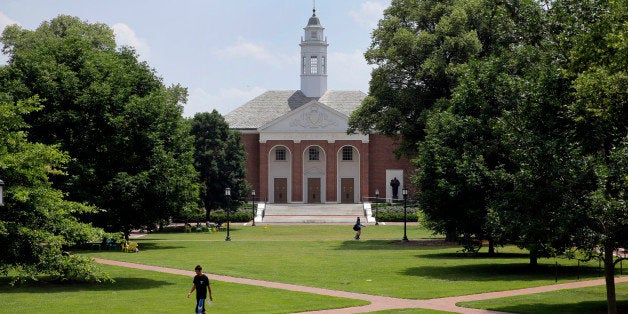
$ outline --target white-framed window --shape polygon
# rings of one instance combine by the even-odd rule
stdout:
[[[285,161],[286,159],[286,149],[284,148],[277,148],[275,151],[275,160],[278,161]]]
[[[317,31],[311,31],[311,38],[314,39],[318,39]]]
[[[316,56],[312,56],[310,59],[310,73],[313,74],[317,74],[318,72],[318,59]]]
[[[309,150],[309,160],[312,161],[316,161],[320,160],[320,152],[318,147],[310,147]]]
[[[322,74],[325,74],[326,72],[326,57],[324,56],[322,57],[321,58],[321,70]]]
[[[342,149],[342,160],[345,161],[352,161],[353,159],[353,148],[350,146],[344,146]]]

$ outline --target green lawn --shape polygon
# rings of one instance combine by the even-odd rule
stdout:
[[[493,310],[516,313],[552,314],[559,313],[572,313],[603,314],[607,313],[606,300],[606,291],[605,286],[596,286],[587,288],[563,290],[559,291],[503,298],[483,301],[478,301],[461,303],[460,305],[466,307],[489,309]],[[620,283],[616,284],[618,307],[618,313],[628,313],[628,283]]]
[[[112,284],[86,284],[58,283],[30,284],[13,288],[5,284],[0,285],[0,313],[101,313],[105,314],[118,313],[192,313],[195,303],[193,295],[189,300],[186,296],[192,285],[192,278],[189,277],[103,265],[103,267],[116,281]],[[286,313],[364,305],[367,301],[331,297],[313,294],[295,292],[222,282],[212,282],[212,289],[215,302],[207,309],[211,313]]]
[[[137,240],[140,247],[140,253],[124,253],[116,251],[82,251],[77,254],[190,270],[198,263],[209,273],[267,280],[363,293],[415,299],[424,299],[555,284],[556,273],[559,283],[601,277],[597,263],[582,264],[578,269],[577,262],[563,259],[541,259],[539,269],[529,269],[527,254],[514,247],[499,248],[498,257],[486,257],[486,251],[475,257],[459,252],[461,247],[434,243],[432,234],[413,225],[408,225],[409,244],[399,241],[403,235],[403,225],[370,226],[363,230],[362,241],[354,241],[351,226],[246,226],[231,224],[231,242],[225,241],[226,232],[208,233],[153,233]],[[154,303],[157,309],[165,302],[169,302],[165,308],[172,309],[182,306],[188,311],[193,301],[179,299],[189,289],[191,278],[143,271],[121,270],[115,267],[106,267],[123,287],[79,285],[76,291],[67,287],[50,286],[51,294],[62,293],[72,295],[59,298],[57,308],[66,311],[64,298],[81,300],[83,294],[95,302],[104,291],[116,297],[116,303],[134,304],[145,298],[144,305],[129,308],[141,308]],[[215,290],[218,301],[212,307],[214,312],[258,312],[260,304],[270,306],[261,312],[288,312],[364,304],[357,300],[338,299],[328,302],[326,297],[223,283],[215,283]],[[3,289],[0,294],[0,304],[12,304],[14,296],[22,298],[18,303],[24,303],[35,294],[40,302],[39,288],[25,287],[26,291]],[[398,310],[384,313],[431,313],[423,310]],[[627,285],[618,285],[618,297],[628,290]],[[577,294],[570,297],[570,303],[578,300]],[[53,312],[49,304],[45,304],[46,312]],[[603,305],[606,299],[602,295],[599,300]],[[18,291],[8,294],[4,291]]]
[[[353,232],[349,226],[265,226],[247,227],[233,224],[231,231],[232,242],[225,242],[225,232],[206,233],[152,234],[138,240],[141,250],[139,254],[125,254],[118,252],[93,252],[86,255],[182,269],[192,269],[194,265],[201,264],[207,272],[226,275],[275,281],[363,293],[415,299],[423,299],[521,288],[552,284],[555,280],[555,259],[541,259],[539,269],[531,270],[528,266],[528,255],[514,247],[500,248],[498,257],[488,258],[484,253],[477,257],[459,253],[460,247],[452,246],[429,245],[420,241],[405,243],[398,241],[403,235],[403,227],[398,225],[370,226],[364,230],[362,241],[352,240]],[[558,259],[559,282],[574,281],[579,276],[576,261]],[[597,262],[580,269],[580,277],[585,278],[598,278]],[[429,233],[416,227],[409,227],[409,239],[416,240],[430,237]]]

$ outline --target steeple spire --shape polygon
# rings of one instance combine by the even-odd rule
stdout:
[[[313,15],[309,18],[307,26],[304,29],[305,33],[301,40],[301,91],[308,97],[319,98],[327,91],[327,41],[324,35],[324,28],[321,24],[319,19],[316,15],[315,0],[313,0]]]

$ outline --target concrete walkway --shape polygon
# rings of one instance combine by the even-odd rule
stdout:
[[[206,274],[210,279],[219,281],[258,286],[339,297],[364,300],[371,303],[367,305],[355,307],[309,312],[307,313],[361,313],[393,309],[419,308],[461,313],[477,314],[500,313],[504,312],[458,307],[455,303],[469,301],[482,300],[505,297],[569,289],[605,285],[604,279],[583,281],[545,286],[513,290],[443,298],[420,300],[414,300],[380,296],[326,289],[290,284],[211,274]],[[103,264],[181,275],[192,277],[195,275],[194,271],[183,270],[147,265],[125,262],[95,258],[96,262]],[[615,278],[615,283],[628,282],[628,276]]]

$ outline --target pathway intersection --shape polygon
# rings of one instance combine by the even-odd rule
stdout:
[[[545,286],[496,292],[433,299],[421,300],[414,300],[372,295],[312,287],[282,283],[212,274],[206,274],[210,279],[219,281],[257,286],[339,297],[364,300],[371,303],[367,305],[347,308],[307,312],[311,313],[362,313],[393,309],[399,309],[420,308],[468,314],[475,314],[504,313],[501,312],[460,307],[455,304],[462,302],[497,298],[577,288],[605,285],[604,279],[591,280]],[[138,269],[188,276],[192,277],[196,274],[192,271],[125,262],[96,258],[97,263]],[[628,276],[614,278],[616,283],[628,282]]]

